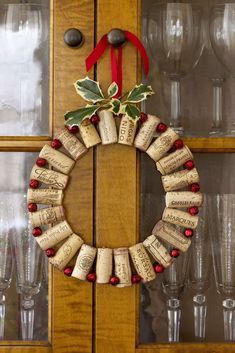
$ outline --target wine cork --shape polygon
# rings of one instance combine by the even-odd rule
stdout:
[[[186,162],[189,160],[193,159],[193,156],[191,152],[187,146],[182,147],[184,148],[179,149],[172,153],[164,157],[157,162],[156,163],[157,168],[159,172],[163,175],[173,172],[173,171],[181,166]]]
[[[151,281],[156,278],[156,275],[154,271],[153,266],[147,253],[142,243],[139,243],[129,248],[130,255],[132,259],[133,264],[137,272],[141,277],[143,281],[143,282],[147,282]]]
[[[49,262],[55,267],[59,270],[62,271],[75,255],[83,243],[83,241],[77,234],[73,233],[64,243],[57,251],[54,257],[50,258],[49,257]]]
[[[73,233],[73,232],[66,220],[52,227],[45,231],[42,235],[35,238],[42,250],[46,250],[50,248],[51,248],[65,239]]]
[[[144,240],[143,244],[156,261],[161,264],[166,268],[170,266],[173,260],[167,250],[161,243],[154,235],[151,235]]]
[[[118,142],[120,144],[129,145],[129,146],[133,145],[133,142],[134,140],[137,127],[137,123],[136,125],[127,115],[123,115],[123,116],[121,119],[121,120],[119,131],[119,135]]]
[[[181,250],[179,251],[186,252],[191,244],[191,240],[183,235],[183,234],[172,225],[166,222],[160,221],[155,225],[153,229],[152,234],[163,240],[171,245],[175,248]]]
[[[63,192],[62,190],[52,189],[28,189],[27,196],[27,202],[30,203],[35,203],[48,205],[52,205],[57,206],[62,204],[63,196]]]
[[[113,116],[112,112],[105,110],[101,110],[103,111],[98,112],[98,116],[100,117],[100,121],[98,127],[99,125],[99,130],[103,146],[104,145],[117,143],[117,133],[115,121]]]
[[[166,207],[175,208],[186,208],[194,206],[200,207],[202,205],[203,201],[203,197],[202,193],[198,192],[197,193],[188,191],[183,191],[181,192],[167,192],[166,195]]]
[[[110,278],[112,274],[112,257],[113,259],[112,253],[112,249],[108,248],[98,248],[97,252],[96,269],[96,282],[99,283],[103,284],[105,283],[109,283]]]
[[[74,160],[62,153],[48,145],[44,145],[42,149],[39,154],[39,157],[42,158],[46,159],[48,163],[58,171],[64,174],[69,174],[74,166],[75,164]]]
[[[74,267],[72,274],[72,276],[77,278],[81,280],[86,280],[86,277],[90,270],[93,264],[96,254],[97,249],[91,246],[84,244],[83,244],[77,257],[75,266]]]
[[[183,170],[164,176],[162,176],[162,181],[163,187],[166,192],[181,189],[193,183],[198,183],[200,180],[199,175],[195,167],[191,170],[186,170],[188,169]]]
[[[35,179],[47,185],[51,186],[56,189],[63,189],[66,187],[68,180],[68,176],[58,172],[44,168],[41,168],[36,165],[34,165],[31,172],[30,177],[30,179]]]
[[[137,134],[134,142],[134,146],[139,149],[143,151],[146,151],[148,148],[152,140],[154,134],[156,130],[157,125],[160,123],[160,119],[153,115],[148,115],[148,119],[142,124]]]
[[[72,134],[65,128],[63,129],[61,129],[57,130],[56,134],[56,138],[58,138],[62,144],[65,149],[67,150],[74,160],[76,160],[80,159],[83,155],[87,153],[87,148],[81,143],[77,137]]]
[[[195,216],[190,215],[189,213],[181,210],[169,208],[165,208],[165,209],[162,216],[162,220],[173,224],[181,226],[187,228],[194,229],[197,227],[198,221],[198,216],[195,215]]]
[[[51,224],[56,223],[61,221],[65,219],[64,211],[62,206],[57,206],[55,207],[50,207],[42,209],[36,212],[30,212],[29,215],[29,219],[33,228],[35,227],[39,227],[46,224]]]
[[[178,134],[172,129],[168,128],[165,132],[160,135],[150,146],[147,150],[146,153],[156,162],[162,158],[169,150],[172,146],[175,141],[179,138]]]
[[[114,254],[115,274],[119,279],[119,284],[115,285],[120,288],[130,286],[132,285],[131,278],[131,269],[129,259],[129,255],[128,248],[118,248],[113,250]]]
[[[79,128],[80,134],[85,145],[88,148],[92,147],[102,142],[99,135],[96,129],[89,119],[85,119],[81,124]]]

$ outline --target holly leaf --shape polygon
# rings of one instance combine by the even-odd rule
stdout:
[[[74,84],[76,91],[84,100],[94,103],[102,101],[105,99],[99,84],[100,83],[93,80],[92,80],[88,77],[83,78],[85,79],[77,80]]]
[[[120,100],[116,99],[111,99],[110,103],[111,105],[108,110],[113,112],[113,114],[118,115],[120,114],[121,103]]]
[[[140,116],[140,110],[135,106],[131,104],[125,104],[122,109],[123,113],[127,115],[132,121],[133,119],[133,122],[137,122]]]
[[[117,83],[116,82],[112,82],[110,86],[108,88],[108,94],[109,98],[110,98],[114,97],[117,93],[119,88],[118,87]]]
[[[126,102],[131,103],[136,103],[140,102],[144,100],[149,96],[154,94],[153,90],[152,90],[151,86],[146,85],[141,83],[140,85],[136,85],[130,92],[127,97]]]
[[[96,111],[101,107],[94,105],[93,106],[89,106],[80,108],[74,111],[67,112],[64,116],[65,118],[66,125],[71,126],[80,126],[81,122],[87,118],[89,118],[96,113]]]

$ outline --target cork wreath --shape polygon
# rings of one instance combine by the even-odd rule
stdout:
[[[179,137],[175,131],[166,125],[156,116],[140,112],[135,104],[140,102],[153,93],[151,87],[143,84],[134,87],[132,91],[118,99],[114,98],[117,91],[117,85],[113,82],[108,89],[108,98],[105,98],[100,88],[99,83],[86,78],[75,83],[76,90],[89,104],[82,108],[65,114],[66,126],[57,131],[54,139],[50,145],[45,145],[40,152],[35,164],[32,168],[27,196],[29,216],[32,227],[32,233],[42,250],[46,252],[50,263],[67,276],[71,276],[78,279],[103,284],[109,283],[118,287],[126,287],[141,281],[146,282],[154,280],[157,273],[161,273],[183,252],[187,251],[190,245],[193,232],[198,223],[198,207],[202,206],[203,196],[200,191],[198,172],[194,165],[192,153]],[[101,143],[105,145],[118,143],[134,147],[147,153],[154,161],[158,170],[161,174],[163,187],[166,193],[166,207],[163,212],[162,219],[157,222],[151,234],[144,241],[133,245],[129,248],[125,246],[113,249],[104,247],[97,248],[85,243],[79,235],[74,233],[66,219],[62,204],[64,192],[69,179],[69,174],[77,161],[85,155],[88,149]],[[120,125],[118,129],[114,116],[121,116]],[[38,210],[37,203],[47,206]],[[166,250],[165,243],[170,244],[171,250]]]

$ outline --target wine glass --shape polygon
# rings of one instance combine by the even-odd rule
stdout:
[[[168,342],[178,342],[179,340],[180,325],[181,315],[181,297],[187,278],[190,253],[188,250],[186,253],[182,253],[173,263],[173,264],[164,271],[163,276],[162,284],[163,290],[167,298],[167,302],[168,328]]]
[[[214,271],[217,289],[218,293],[222,295],[222,301],[224,324],[224,337],[226,341],[235,341],[235,328],[234,324],[235,316],[235,194],[221,194],[217,195],[211,196],[209,209],[210,215],[210,223],[211,233],[210,231],[213,259]]]
[[[194,312],[194,331],[195,337],[199,340],[204,340],[205,338],[206,319],[207,307],[206,295],[205,294],[210,284],[210,268],[211,264],[210,247],[209,229],[208,220],[208,202],[205,194],[204,196],[203,206],[200,211],[200,217],[197,229],[194,231],[194,235],[190,249],[191,253],[191,262],[189,274],[189,277],[194,294],[193,298]]]
[[[10,286],[12,278],[12,251],[10,239],[10,229],[8,209],[5,198],[3,192],[1,192],[0,200],[0,339],[4,338],[5,314],[5,292]]]
[[[151,50],[160,70],[171,82],[171,105],[170,126],[174,128],[178,133],[183,133],[183,128],[181,122],[181,99],[180,95],[181,85],[180,87],[181,80],[192,68],[196,66],[202,51],[202,44],[200,26],[201,20],[201,12],[198,8],[192,7],[192,4],[186,3],[175,3],[155,4],[150,7],[148,15],[148,39]]]
[[[43,253],[32,235],[32,228],[28,218],[26,195],[17,195],[17,201],[14,205],[23,205],[20,207],[14,207],[14,215],[16,230],[12,238],[14,255],[16,264],[16,274],[17,290],[21,298],[21,331],[23,340],[33,340],[34,318],[34,296],[39,293],[42,279],[43,257]]]
[[[218,4],[212,8],[211,12],[210,21],[210,37],[212,46],[215,53],[218,59],[234,77],[235,71],[235,3],[226,3],[224,4]],[[234,136],[235,130],[235,121],[233,121],[233,125],[232,130],[228,133]]]

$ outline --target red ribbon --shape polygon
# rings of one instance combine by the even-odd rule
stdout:
[[[111,65],[112,81],[117,83],[119,89],[115,97],[119,97],[122,92],[122,47],[115,48],[111,46],[110,56],[111,60]],[[109,44],[106,33],[100,40],[97,45],[91,53],[85,60],[86,66],[86,70],[89,71],[95,64],[103,54],[110,44]],[[128,31],[124,31],[126,39],[133,43],[138,50],[141,56],[143,62],[145,75],[147,76],[149,71],[149,61],[148,56],[144,47],[138,37],[132,33]]]

